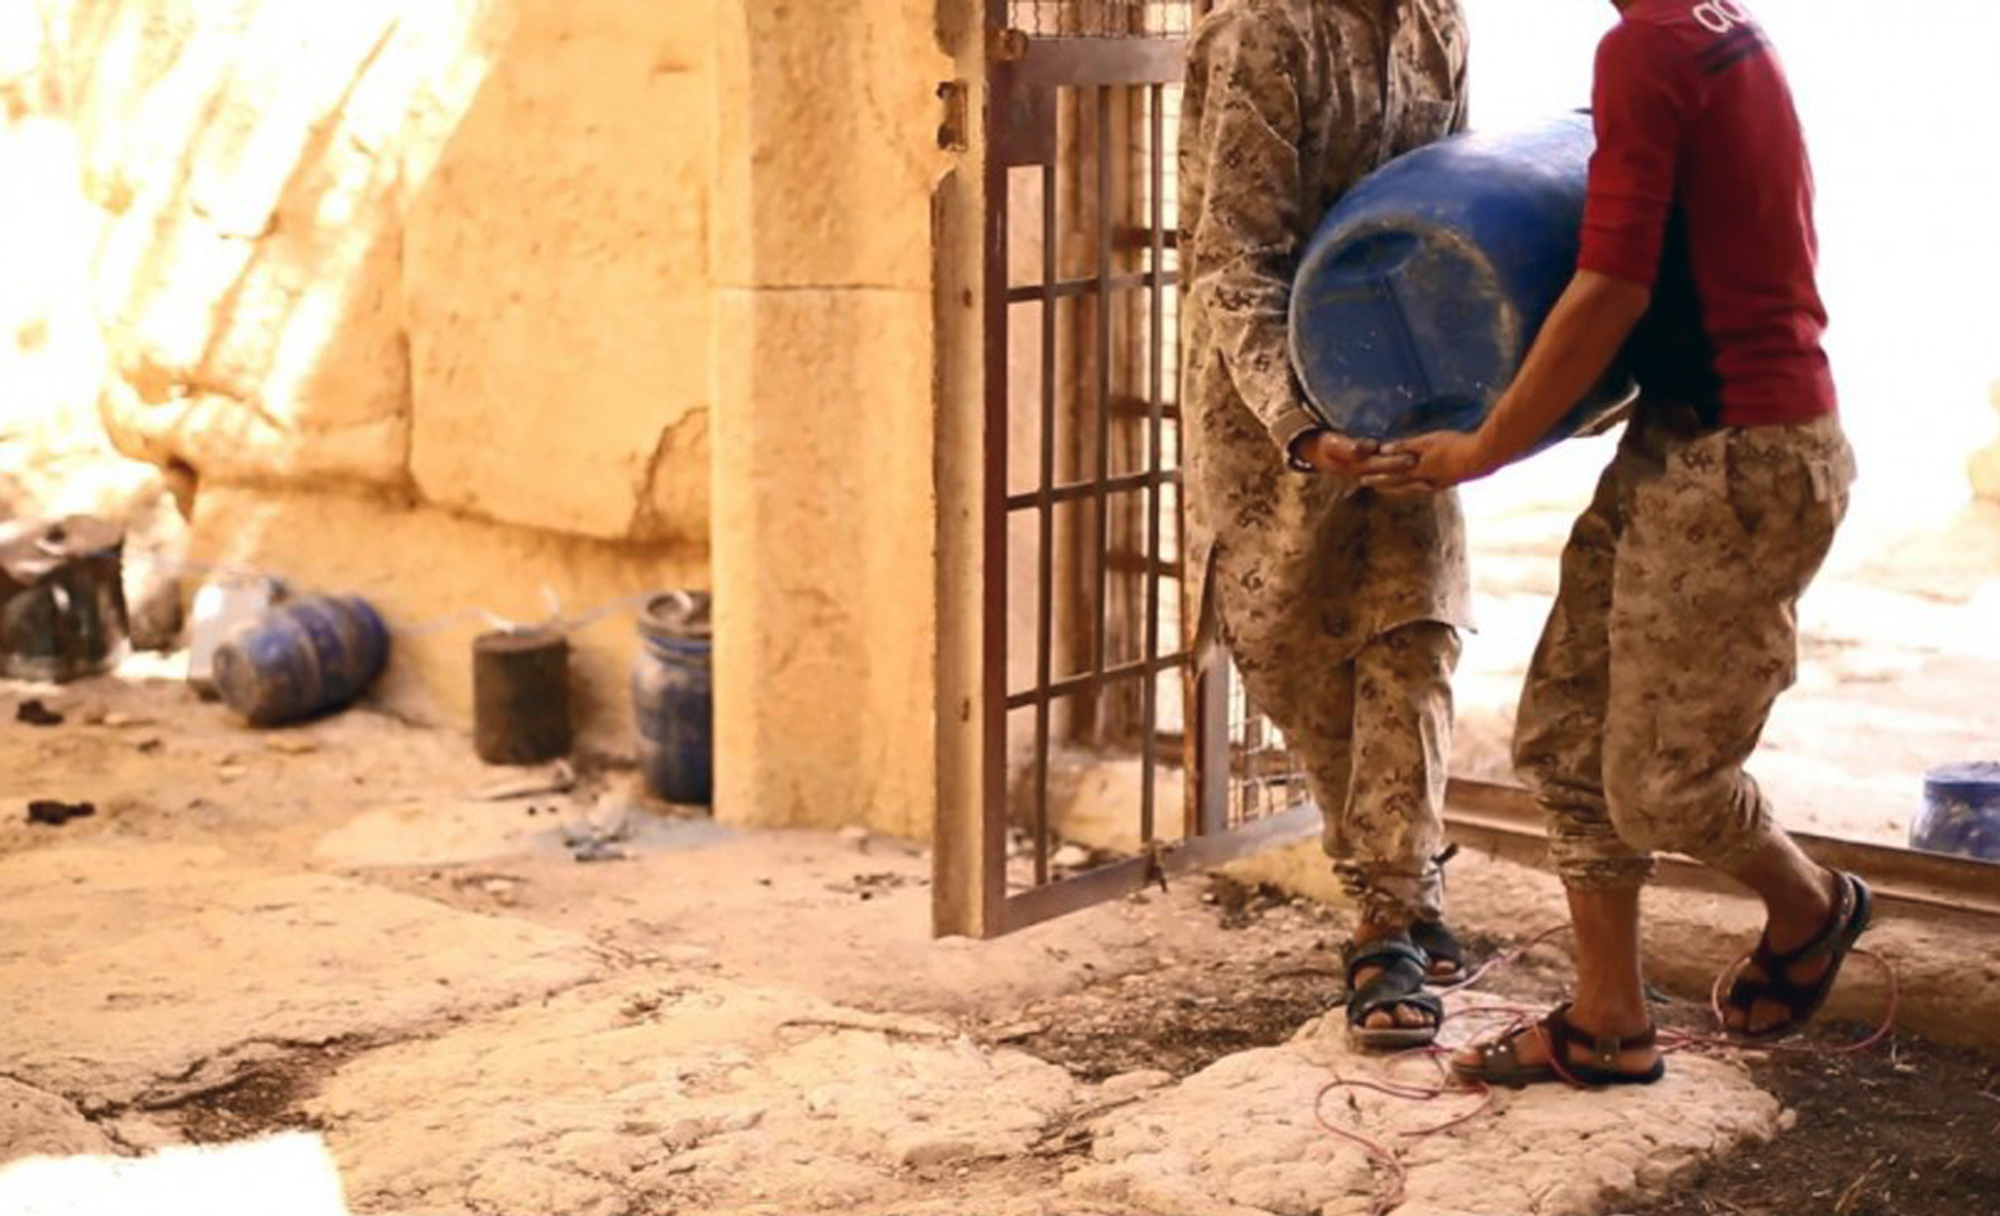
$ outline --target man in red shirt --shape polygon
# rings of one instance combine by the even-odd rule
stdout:
[[[1725,1012],[1731,1030],[1754,1036],[1788,1033],[1817,1011],[1871,912],[1865,884],[1814,864],[1776,824],[1766,799],[1742,768],[1796,666],[1796,602],[1824,559],[1845,508],[1853,469],[1820,339],[1827,320],[1816,287],[1811,173],[1789,87],[1765,36],[1741,0],[1614,0],[1622,17],[1598,49],[1593,110],[1597,135],[1577,273],[1511,384],[1478,432],[1425,435],[1398,446],[1414,467],[1370,479],[1387,492],[1434,492],[1489,473],[1516,458],[1597,381],[1621,347],[1629,349],[1644,396],[1563,555],[1560,590],[1527,678],[1516,727],[1515,763],[1550,816],[1552,853],[1566,886],[1578,944],[1576,999],[1534,1026],[1459,1055],[1460,1074],[1504,1086],[1559,1079],[1592,1084],[1650,1083],[1664,1072],[1646,1005],[1639,955],[1639,897],[1656,848],[1686,853],[1742,881],[1767,905],[1767,931],[1730,992]]]

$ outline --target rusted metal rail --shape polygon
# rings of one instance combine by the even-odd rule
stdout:
[[[1792,835],[1811,857],[1823,864],[1866,876],[1885,913],[1917,920],[1966,915],[2000,922],[2000,866],[1967,859],[1793,831]],[[1446,818],[1450,836],[1462,845],[1530,865],[1547,866],[1547,840],[1542,814],[1529,793],[1520,787],[1477,781],[1453,780],[1448,794]],[[1739,895],[1741,888],[1709,868],[1677,855],[1662,855],[1658,880],[1674,887]]]

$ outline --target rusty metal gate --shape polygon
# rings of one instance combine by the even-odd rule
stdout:
[[[983,581],[976,696],[959,719],[977,733],[977,814],[939,817],[937,931],[998,935],[1314,830],[1318,820],[1281,736],[1247,707],[1227,665],[1191,679],[1182,619],[1174,151],[1184,46],[1202,0],[978,0],[985,20],[982,266],[964,286],[978,311],[984,381],[979,559]],[[1833,866],[1867,871],[1888,908],[1915,917],[2000,916],[1988,864],[1796,834],[1810,854]],[[1445,819],[1455,839],[1529,865],[1545,863],[1547,844],[1533,800],[1519,788],[1454,780]],[[1720,889],[1706,869],[1665,858],[1663,878],[1702,889]]]
[[[972,876],[980,932],[1002,934],[1313,830],[1317,818],[1275,732],[1247,710],[1225,665],[1194,680],[1189,672],[1182,604],[1175,144],[1183,63],[1199,0],[986,0],[987,76],[983,317],[985,439],[982,824]]]

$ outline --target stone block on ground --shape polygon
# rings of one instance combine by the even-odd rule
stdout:
[[[1066,1180],[1078,1197],[1121,1202],[1150,1210],[1309,1216],[1366,1216],[1390,1175],[1362,1146],[1322,1127],[1319,1112],[1330,1122],[1395,1148],[1408,1171],[1405,1212],[1427,1214],[1592,1213],[1643,1187],[1654,1188],[1707,1159],[1776,1133],[1780,1105],[1732,1064],[1691,1056],[1674,1056],[1666,1080],[1654,1086],[1596,1093],[1551,1086],[1495,1095],[1488,1109],[1456,1129],[1428,1136],[1410,1135],[1470,1112],[1479,1099],[1454,1095],[1427,1102],[1392,1098],[1364,1088],[1327,1088],[1339,1078],[1435,1082],[1439,1074],[1421,1057],[1396,1062],[1357,1054],[1333,1026],[1310,1028],[1288,1044],[1229,1056],[1177,1086],[1107,1113],[1096,1124],[1092,1162]]]
[[[355,1061],[331,1077],[310,1109],[325,1122],[357,1210],[420,1213],[491,1209],[617,1213],[648,1204],[663,1210],[819,1210],[843,1196],[880,1195],[898,1173],[950,1173],[980,1162],[1020,1156],[1073,1098],[1072,1082],[1063,1070],[1015,1052],[988,1052],[936,1024],[850,1010],[800,995],[727,983],[637,978],[568,994],[428,1041],[395,1046]],[[534,1101],[495,1103],[494,1093],[533,1094]]]
[[[454,1014],[493,1008],[579,984],[598,968],[583,938],[567,932],[456,911],[432,902],[325,875],[272,873],[229,862],[219,849],[152,845],[54,847],[0,859],[0,922],[35,924],[35,933],[0,938],[0,990],[10,994],[7,1033],[0,1041],[0,1072],[66,1096],[122,1103],[224,1080],[245,1062],[340,1038],[392,1038]]]
[[[20,1158],[111,1152],[112,1141],[65,1099],[0,1076],[0,1166]]]

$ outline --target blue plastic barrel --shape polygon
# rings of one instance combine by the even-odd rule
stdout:
[[[1910,845],[1917,850],[1957,855],[2000,863],[2000,763],[1981,762],[1941,766],[1925,774],[1925,806],[1911,826]]]
[[[272,725],[309,718],[343,708],[356,701],[386,666],[389,649],[388,630],[379,615],[363,600],[349,596],[314,596],[287,602],[267,612],[257,622],[235,633],[218,648],[213,659],[213,679],[220,696],[232,709],[256,725]]]
[[[713,796],[713,713],[710,599],[706,593],[679,591],[657,596],[648,603],[639,621],[641,648],[633,669],[632,692],[639,736],[642,769],[649,792],[667,802],[697,806],[709,806]]]
[[[1379,169],[1343,197],[1325,218],[1300,263],[1291,303],[1291,352],[1307,396],[1324,423],[1348,435],[1389,440],[1430,430],[1475,430],[1515,375],[1541,325],[1574,274],[1594,135],[1588,115],[1572,114],[1523,131],[1461,134],[1407,153]],[[1602,386],[1561,420],[1540,448],[1607,418],[1632,396],[1630,379],[1615,367]]]

